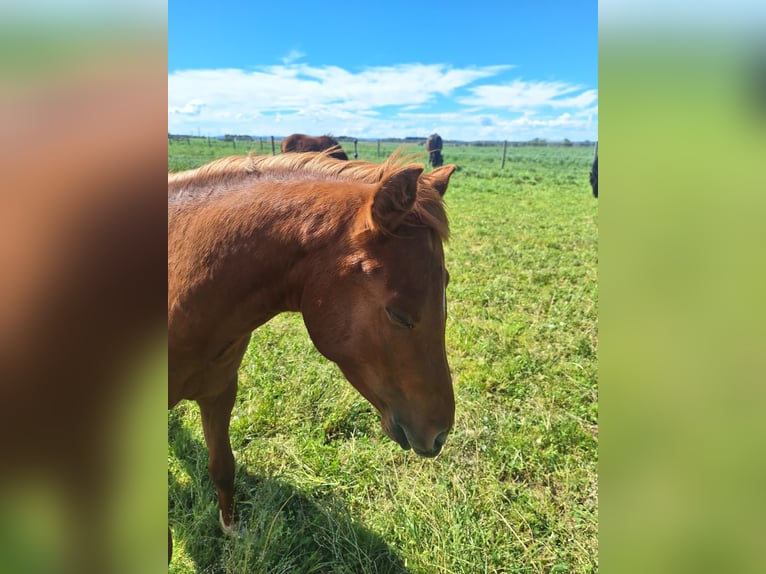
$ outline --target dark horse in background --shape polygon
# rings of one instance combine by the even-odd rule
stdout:
[[[316,152],[337,148],[330,153],[330,157],[342,160],[348,160],[349,158],[340,145],[335,139],[327,135],[316,137],[310,136],[303,134],[292,134],[281,141],[281,149],[282,153],[297,152],[307,152],[311,151]]]
[[[349,382],[379,411],[384,432],[398,444],[427,458],[438,455],[454,422],[455,402],[445,348],[447,274],[443,246],[449,230],[442,198],[455,167],[451,164],[424,174],[422,165],[407,163],[395,155],[382,165],[363,161],[340,161],[320,152],[271,156],[236,156],[220,159],[200,168],[168,176],[168,408],[185,399],[199,403],[204,434],[209,451],[209,471],[218,493],[220,523],[227,532],[234,531],[234,459],[227,431],[236,396],[238,370],[253,330],[284,311],[300,312],[314,345],[324,356],[336,363]]]
[[[441,151],[442,151],[442,139],[438,134],[434,133],[427,138],[426,143],[426,149],[429,154],[429,161],[432,167],[436,168],[442,166],[444,161]]]
[[[590,173],[590,182],[592,189],[593,196],[598,199],[598,143],[596,143],[593,162]]]

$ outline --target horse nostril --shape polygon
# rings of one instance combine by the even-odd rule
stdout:
[[[446,442],[448,434],[449,431],[445,431],[441,433],[435,438],[435,447],[437,450],[441,448]]]

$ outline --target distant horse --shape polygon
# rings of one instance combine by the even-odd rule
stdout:
[[[336,148],[329,156],[343,160],[348,160],[349,158],[340,145],[335,139],[327,135],[316,137],[300,134],[292,134],[281,141],[281,149],[282,153],[295,152],[321,151]]]
[[[438,134],[434,133],[427,138],[426,143],[426,149],[429,153],[429,159],[431,166],[435,168],[443,165],[443,157],[441,152],[443,146],[442,139]]]
[[[598,143],[595,147],[594,157],[591,169],[589,178],[592,189],[593,196],[598,199]]]
[[[168,408],[185,399],[198,402],[209,456],[209,471],[218,493],[219,518],[224,531],[231,532],[234,524],[233,497],[235,464],[227,431],[237,389],[237,372],[253,330],[283,311],[300,311],[310,337],[320,353],[337,364],[350,383],[380,412],[383,430],[393,441],[425,458],[438,455],[454,422],[455,402],[445,348],[446,288],[448,280],[443,245],[449,233],[443,198],[455,166],[448,165],[424,175],[423,167],[395,154],[383,164],[328,158],[326,152],[269,156],[233,156],[214,161],[198,169],[168,175]]]

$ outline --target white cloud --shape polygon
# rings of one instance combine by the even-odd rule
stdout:
[[[570,98],[551,100],[550,105],[555,108],[584,108],[593,104],[597,101],[598,97],[597,90],[588,90]]]
[[[290,64],[306,56],[306,54],[296,49],[292,49],[288,54],[280,60],[286,65]]]
[[[509,66],[490,66],[479,68],[451,69],[444,65],[407,64],[398,66],[371,68],[356,74],[335,66],[315,67],[300,64],[288,66],[275,66],[251,72],[233,69],[177,71],[168,77],[169,108],[178,108],[177,99],[195,98],[214,102],[222,106],[249,106],[262,110],[300,110],[311,104],[334,104],[349,109],[366,109],[384,106],[416,105],[428,102],[440,95],[447,96],[455,90],[479,79],[490,77],[509,68]]]
[[[528,112],[513,118],[499,114],[486,114],[471,116],[459,113],[437,114],[421,114],[414,118],[415,123],[438,126],[437,131],[446,139],[479,140],[485,139],[496,140],[523,141],[535,138],[558,140],[565,138],[572,140],[595,140],[597,135],[597,126],[591,118],[578,116],[567,112],[556,115],[542,115],[538,113]]]
[[[183,106],[177,107],[169,107],[169,114],[173,114],[188,115],[194,116],[199,115],[201,109],[205,103],[198,99],[192,99],[184,104]]]
[[[505,109],[511,111],[520,111],[547,106],[562,108],[569,107],[578,108],[590,105],[597,100],[597,90],[588,90],[577,95],[566,98],[561,97],[582,90],[582,87],[561,82],[530,82],[518,79],[508,84],[498,85],[487,85],[477,86],[469,90],[473,95],[464,97],[459,99],[460,103],[466,105],[489,108]]]
[[[360,71],[351,71],[335,66],[313,66],[298,63],[260,68],[252,71],[229,69],[176,71],[168,76],[168,128],[171,133],[286,135],[293,132],[324,133],[362,137],[402,137],[437,132],[449,139],[530,139],[534,137],[581,139],[594,139],[598,114],[596,90],[559,82],[529,82],[518,79],[499,83],[514,66],[506,65],[456,68],[445,64],[406,64],[368,68]],[[303,55],[293,50],[286,58]],[[474,84],[494,80],[495,84]]]

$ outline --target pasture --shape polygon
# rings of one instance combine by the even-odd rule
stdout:
[[[505,167],[501,170],[502,145],[482,147],[444,145],[444,164],[458,164],[445,197],[452,235],[444,250],[450,275],[446,345],[455,388],[456,421],[442,453],[435,459],[422,459],[392,442],[381,429],[378,414],[343,377],[339,370],[313,348],[299,314],[281,314],[255,332],[240,370],[239,391],[229,431],[236,460],[237,511],[248,531],[240,539],[225,538],[220,529],[215,491],[207,471],[207,456],[197,404],[184,402],[168,414],[168,506],[175,547],[169,573],[386,573],[597,572],[597,446],[598,438],[597,303],[598,200],[592,198],[588,177],[594,150],[588,147],[508,147]],[[260,152],[259,142],[223,142],[194,138],[168,145],[169,171],[184,170],[233,153]],[[378,158],[375,143],[359,142],[359,158],[379,162],[398,146],[384,143]],[[342,143],[351,158],[354,144]]]

